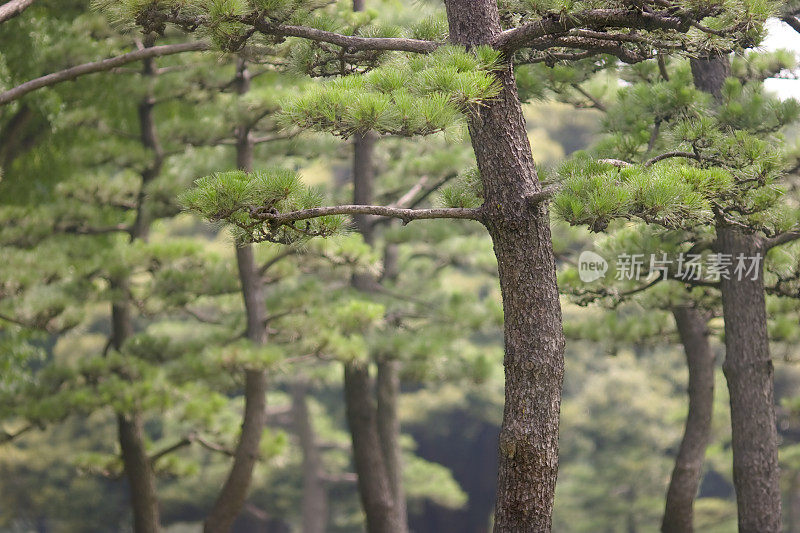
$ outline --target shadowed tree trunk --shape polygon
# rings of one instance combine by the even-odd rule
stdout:
[[[352,438],[354,463],[358,479],[358,488],[366,518],[368,533],[397,533],[401,527],[395,508],[392,489],[386,474],[386,467],[377,430],[376,409],[371,393],[367,364],[355,361],[346,364],[344,370],[344,379],[346,415]]]
[[[372,533],[402,533],[402,524],[395,501],[393,486],[389,478],[384,449],[378,427],[378,416],[370,382],[369,364],[361,361],[345,362],[344,377],[345,401],[348,424],[352,439],[354,463],[358,479],[358,488],[367,523],[367,532]],[[369,133],[354,137],[353,178],[353,204],[371,204],[374,173],[372,157],[376,135]],[[357,228],[367,243],[373,244],[373,229],[368,217],[356,216],[354,220]],[[355,274],[352,280],[353,286],[364,291],[373,290],[377,282],[372,276]]]
[[[378,362],[377,375],[377,415],[378,431],[387,472],[388,481],[390,485],[395,502],[396,510],[402,531],[407,531],[407,520],[406,501],[404,493],[402,475],[402,451],[400,445],[400,424],[397,411],[397,403],[400,391],[399,361],[386,359]]]
[[[739,531],[745,533],[778,533],[781,528],[781,506],[777,430],[774,403],[773,367],[768,343],[762,260],[758,262],[755,280],[747,276],[741,279],[731,271],[731,277],[720,281],[725,327],[726,356],[723,367],[730,395],[734,484],[737,498]],[[735,266],[741,253],[749,266],[749,259],[764,254],[761,237],[744,233],[740,229],[720,225],[717,229],[715,252],[731,255]],[[695,86],[720,98],[724,78],[730,74],[730,63],[727,56],[716,56],[708,58],[692,60],[691,65]]]
[[[302,453],[303,487],[302,510],[302,533],[326,533],[328,519],[328,501],[327,488],[323,480],[322,457],[316,441],[316,437],[307,403],[307,383],[301,380],[292,385],[292,417]]]
[[[242,428],[230,472],[204,524],[204,532],[209,533],[227,533],[243,507],[250,488],[254,468],[259,456],[260,443],[266,422],[266,404],[267,376],[265,370],[246,370],[245,374],[244,409]],[[257,345],[266,344],[266,312],[261,279],[255,263],[252,245],[236,246],[236,257],[247,321],[247,338]],[[253,141],[248,127],[240,126],[237,130],[237,167],[243,170],[252,171],[253,163]],[[237,68],[237,89],[240,96],[249,90],[250,78],[245,62],[240,59]]]
[[[502,86],[500,94],[485,106],[480,107],[469,119],[469,130],[484,190],[485,223],[493,240],[498,266],[504,310],[505,372],[505,405],[499,441],[499,468],[494,528],[496,532],[527,532],[550,531],[553,500],[558,467],[558,428],[564,365],[563,356],[564,342],[547,203],[529,201],[541,188],[533,160],[512,69],[507,66],[496,74]],[[445,0],[451,37],[456,43],[469,46],[487,43],[501,29],[495,0]]]
[[[693,306],[676,306],[672,311],[686,358],[688,370],[688,412],[683,436],[675,462],[666,498],[665,511],[661,529],[665,533],[691,533],[693,529],[693,506],[701,478],[703,462],[710,436],[713,407],[714,383],[714,357],[709,344],[707,326],[708,316]]]

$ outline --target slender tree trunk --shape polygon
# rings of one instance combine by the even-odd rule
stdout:
[[[160,529],[159,509],[155,481],[155,475],[144,445],[144,433],[142,415],[135,411],[130,414],[117,414],[118,433],[125,470],[130,486],[134,521],[134,532],[139,533],[156,533]]]
[[[526,198],[541,190],[531,152],[512,68],[508,65],[496,74],[503,88],[497,97],[469,118],[469,130],[484,189],[486,216],[484,221],[492,238],[497,259],[504,308],[505,372],[505,405],[499,443],[499,467],[494,527],[496,532],[528,532],[549,531],[558,465],[558,426],[564,366],[563,356],[564,344],[548,210],[545,203],[531,203]],[[469,46],[486,43],[501,29],[495,0],[445,0],[451,38],[455,43]]]
[[[678,306],[672,310],[687,362],[688,372],[688,389],[689,407],[683,436],[675,462],[666,498],[665,511],[661,529],[665,533],[691,533],[693,529],[693,505],[700,482],[705,455],[710,436],[713,407],[714,383],[714,357],[709,344],[707,326],[707,317],[693,306]]]
[[[723,367],[730,395],[734,484],[737,498],[739,531],[743,533],[778,533],[781,529],[781,503],[777,430],[774,400],[773,365],[770,357],[762,266],[760,263],[756,280],[730,278],[721,282],[722,299],[725,324],[726,356]],[[753,257],[763,253],[758,236],[745,234],[736,229],[727,227],[717,229],[717,251],[737,257],[740,253],[745,257]]]
[[[371,392],[368,364],[354,361],[346,364],[344,368],[344,380],[346,415],[352,438],[354,463],[358,478],[358,488],[366,518],[368,533],[399,533],[401,526],[396,512],[392,488],[388,478],[380,440],[377,429],[376,408]]]
[[[326,533],[328,519],[328,500],[327,489],[323,481],[322,460],[307,404],[307,383],[301,380],[292,385],[292,417],[302,453],[303,487],[302,512],[302,533]]]
[[[241,434],[234,453],[233,464],[226,480],[204,524],[204,532],[209,533],[225,533],[229,532],[247,497],[252,480],[253,471],[259,456],[260,443],[266,422],[266,404],[267,376],[265,370],[246,370],[245,375],[245,402]],[[256,344],[261,345],[267,343],[266,326],[266,312],[261,279],[255,263],[252,245],[236,246],[236,257],[247,321],[247,338]],[[250,131],[241,125],[237,130],[237,166],[243,170],[252,171],[253,163],[253,144]],[[249,89],[250,79],[244,60],[239,59],[237,71],[238,94],[245,94]]]
[[[763,261],[759,261],[756,279],[737,279],[736,274],[721,280],[721,287],[725,328],[726,356],[723,367],[730,395],[732,435],[733,475],[737,498],[739,531],[745,533],[778,533],[781,527],[781,505],[777,429],[774,402],[773,368],[769,348],[763,277]],[[691,65],[695,85],[719,99],[724,80],[730,73],[730,63],[727,56],[714,56],[709,58],[692,60]],[[763,253],[760,236],[744,233],[734,227],[718,227],[715,250],[719,253],[731,255],[735,264],[740,253],[745,258],[752,258]]]
[[[157,533],[160,529],[160,520],[155,475],[145,445],[145,438],[141,414],[136,409],[131,413],[117,413],[118,437],[125,474],[129,484],[134,529],[135,533]],[[112,329],[111,336],[113,349],[119,350],[127,338],[133,334],[133,324],[130,306],[127,301],[128,283],[125,278],[112,283],[112,289],[123,293],[122,299],[112,305]]]
[[[377,375],[377,415],[378,431],[389,483],[393,494],[401,532],[407,531],[407,521],[406,500],[404,492],[402,474],[402,451],[400,445],[400,424],[397,409],[397,403],[400,391],[399,366],[399,360],[382,360],[378,362]]]
[[[135,407],[131,413],[117,413],[118,434],[125,473],[130,485],[135,533],[157,533],[160,529],[160,519],[155,474],[145,446],[145,436],[142,415]],[[164,154],[158,139],[154,116],[154,98],[151,90],[140,103],[138,109],[141,142],[144,147],[152,152],[153,156],[149,166],[142,172],[140,188],[136,209],[136,220],[130,234],[130,241],[147,240],[150,222],[145,205],[147,184],[160,173],[164,159]],[[127,338],[133,334],[133,320],[129,298],[129,281],[125,278],[112,281],[112,288],[122,293],[119,300],[112,304],[112,347],[119,351]],[[142,73],[148,83],[152,83],[152,78],[156,75],[154,61],[151,59],[144,62]],[[149,39],[145,46],[152,46],[153,42]]]

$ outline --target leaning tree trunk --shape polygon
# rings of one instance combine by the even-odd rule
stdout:
[[[763,262],[759,261],[756,279],[739,279],[734,275],[720,281],[725,329],[726,356],[723,367],[730,395],[734,484],[737,498],[739,531],[745,533],[778,533],[781,528],[781,506],[777,430],[774,402],[773,368],[769,348],[763,277]],[[720,99],[724,80],[730,73],[730,63],[727,56],[715,56],[705,59],[692,59],[691,65],[695,86]],[[745,259],[764,254],[759,236],[744,233],[737,228],[722,226],[717,229],[715,252],[731,255],[735,264],[740,253]]]
[[[665,533],[691,533],[693,529],[693,505],[700,481],[707,446],[710,437],[713,406],[714,384],[714,357],[709,343],[707,327],[707,317],[700,311],[694,307],[687,305],[677,307],[672,310],[682,345],[684,349],[688,370],[688,390],[689,406],[683,436],[675,462],[666,498],[665,511],[661,529]]]
[[[496,74],[502,86],[500,94],[485,106],[476,110],[469,120],[469,130],[484,190],[485,223],[493,240],[498,266],[504,310],[505,372],[505,405],[499,441],[499,467],[495,516],[495,532],[517,532],[549,531],[558,465],[558,426],[564,366],[563,354],[564,344],[548,210],[545,203],[529,201],[541,189],[531,152],[512,68],[508,65]],[[447,0],[446,4],[451,40],[469,46],[486,43],[501,30],[496,0]]]
[[[237,516],[242,510],[250,488],[254,468],[258,459],[261,440],[266,422],[266,406],[267,374],[263,369],[245,370],[244,410],[241,434],[234,453],[233,463],[226,480],[204,524],[204,533],[225,533],[229,532]],[[252,245],[236,246],[236,257],[247,322],[247,338],[258,346],[266,343],[266,312],[261,278],[255,263]],[[237,167],[252,172],[253,162],[253,144],[251,133],[247,127],[241,125],[237,130]],[[244,60],[240,59],[237,68],[237,88],[240,95],[249,91],[250,79]]]

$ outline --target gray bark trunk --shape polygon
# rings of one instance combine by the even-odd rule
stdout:
[[[323,478],[322,457],[316,441],[316,437],[307,403],[307,383],[300,381],[292,385],[292,417],[302,453],[303,486],[302,507],[302,533],[326,533],[328,519],[328,499],[327,490]]]
[[[563,356],[564,344],[548,210],[545,202],[532,205],[525,198],[541,190],[531,152],[512,68],[508,66],[496,74],[503,87],[499,95],[469,118],[469,130],[484,188],[486,216],[485,223],[493,240],[498,266],[504,310],[505,370],[505,404],[499,442],[499,467],[494,527],[496,532],[527,532],[550,531],[553,500],[558,467],[558,426],[564,366]],[[487,43],[501,29],[495,0],[446,0],[446,6],[451,40],[467,46]]]
[[[253,472],[258,459],[261,440],[266,422],[266,407],[267,375],[265,370],[246,370],[245,375],[245,403],[241,433],[236,447],[230,472],[204,524],[204,532],[209,533],[227,533],[243,507],[251,485]],[[237,263],[247,322],[247,338],[256,344],[261,345],[267,343],[266,326],[266,312],[261,279],[255,263],[252,245],[247,244],[236,248]],[[237,164],[240,169],[252,172],[253,162],[253,144],[249,129],[241,125],[237,130]],[[240,95],[249,91],[250,79],[244,60],[239,60],[237,71],[237,88]]]
[[[734,275],[721,280],[721,288],[725,329],[726,356],[723,367],[730,395],[732,435],[733,475],[737,498],[739,531],[743,533],[778,533],[781,528],[781,504],[777,430],[774,402],[773,368],[769,348],[763,277],[763,262],[759,262],[757,279],[739,279]],[[714,56],[709,58],[693,60],[691,65],[695,86],[720,98],[724,78],[731,72],[728,56]],[[718,253],[731,254],[734,259],[740,254],[748,258],[763,253],[760,237],[729,227],[718,227],[715,249]]]
[[[735,276],[721,282],[723,309],[725,324],[726,356],[723,367],[730,395],[734,484],[737,498],[739,531],[743,533],[777,533],[781,531],[781,503],[777,429],[774,402],[773,364],[770,356],[763,282],[763,271],[760,267],[757,280],[737,280]],[[719,228],[717,232],[718,252],[749,257],[762,253],[758,236],[744,234],[733,228]]]
[[[400,391],[399,362],[395,360],[384,360],[378,362],[377,375],[377,415],[378,431],[387,472],[388,481],[391,488],[400,525],[400,532],[407,532],[407,519],[406,500],[403,487],[402,470],[402,451],[400,445],[400,424],[397,409],[397,403]]]
[[[363,508],[365,513],[368,533],[399,533],[401,525],[396,511],[393,493],[388,478],[380,440],[377,429],[376,408],[372,397],[367,363],[353,361],[344,365],[344,380],[346,415],[352,439],[355,468],[358,475],[358,489]]]
[[[701,478],[706,450],[710,437],[713,407],[714,385],[714,357],[708,339],[707,316],[693,306],[680,306],[672,310],[685,355],[688,369],[688,391],[689,407],[683,436],[675,462],[666,498],[665,511],[661,529],[665,533],[691,533],[693,529],[693,506]]]

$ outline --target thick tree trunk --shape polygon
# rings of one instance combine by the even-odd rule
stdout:
[[[407,532],[407,521],[406,500],[403,487],[402,470],[402,451],[400,445],[400,424],[397,409],[397,403],[400,391],[399,362],[395,360],[383,360],[378,362],[377,375],[377,417],[378,431],[389,483],[391,488],[400,525],[400,532]]]
[[[316,441],[316,437],[307,403],[307,384],[301,380],[292,385],[292,417],[302,453],[303,486],[302,509],[302,533],[326,533],[328,518],[328,498],[327,489],[323,481],[322,458]]]
[[[352,439],[355,468],[358,475],[358,488],[363,508],[365,512],[368,533],[398,533],[401,529],[400,521],[396,512],[392,488],[389,482],[377,427],[375,402],[373,400],[367,364],[355,360],[344,365],[344,380],[346,415]]]
[[[245,374],[244,407],[242,430],[234,454],[233,464],[226,480],[204,524],[204,532],[209,533],[227,533],[243,507],[251,485],[253,472],[258,459],[261,440],[266,422],[266,406],[267,376],[265,370],[246,370]],[[236,246],[237,264],[247,320],[247,338],[256,344],[261,345],[267,343],[266,326],[266,312],[261,279],[255,263],[252,245]],[[253,163],[253,143],[248,128],[240,127],[237,131],[237,166],[243,170],[252,171]],[[237,72],[238,93],[243,94],[249,90],[249,75],[244,60],[239,60]]]
[[[532,156],[512,69],[508,66],[496,74],[503,87],[498,97],[476,111],[469,121],[469,130],[484,188],[486,216],[485,223],[493,239],[503,297],[505,328],[505,405],[499,445],[499,468],[494,528],[496,532],[526,532],[549,531],[558,465],[558,426],[564,366],[563,356],[564,344],[548,210],[545,203],[530,203],[527,198],[541,190]],[[468,46],[486,43],[501,29],[495,0],[446,0],[451,40]]]
[[[707,326],[707,317],[693,306],[678,306],[672,310],[687,362],[688,372],[688,389],[689,407],[683,436],[675,462],[666,498],[665,511],[661,529],[665,533],[691,533],[693,529],[693,505],[700,482],[705,455],[710,436],[713,406],[714,384],[714,357],[709,344]]]
[[[763,260],[759,262],[756,279],[739,279],[732,271],[729,279],[721,279],[721,287],[725,328],[726,356],[723,367],[730,395],[732,433],[733,475],[737,498],[739,531],[745,533],[777,533],[781,527],[781,500],[779,480],[777,427],[774,404],[773,368],[769,348],[763,279]],[[718,227],[715,250],[719,253],[731,255],[735,266],[740,253],[747,260],[763,253],[760,237],[730,227]],[[719,99],[725,77],[731,72],[728,56],[714,56],[709,58],[692,60],[691,66],[695,85]]]
[[[723,367],[730,395],[734,484],[737,498],[739,531],[745,533],[778,533],[781,529],[781,503],[777,432],[774,399],[773,368],[769,348],[763,279],[763,265],[759,263],[757,279],[739,279],[733,274],[729,280],[721,280],[726,347],[726,356]],[[758,236],[745,234],[734,228],[727,227],[717,229],[718,253],[732,254],[735,260],[741,254],[747,258],[763,253]]]

